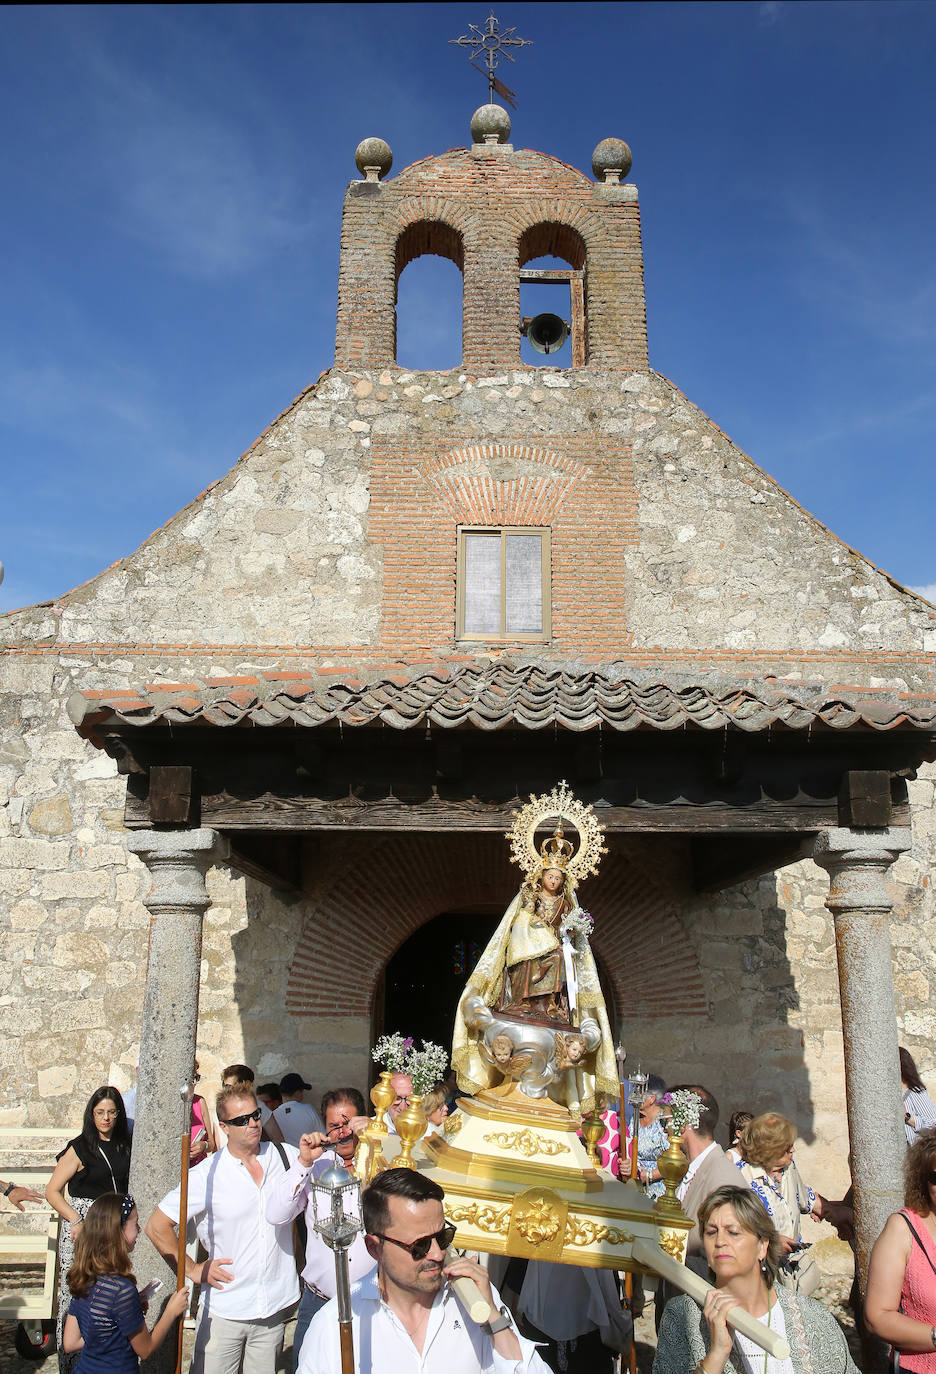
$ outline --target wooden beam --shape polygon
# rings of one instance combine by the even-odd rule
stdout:
[[[201,797],[201,825],[226,830],[392,830],[431,831],[450,830],[503,832],[511,827],[514,805],[487,805],[474,799],[466,801],[432,800],[406,803],[395,797],[372,801],[349,798],[333,800],[293,795],[262,794],[237,797],[223,793]],[[837,826],[841,823],[835,801],[811,805],[765,804],[749,807],[672,805],[596,806],[596,816],[609,830],[642,833],[783,833],[800,834]],[[149,807],[128,790],[125,823],[131,828],[144,828],[150,824]],[[907,824],[909,820],[897,818],[896,809],[892,824]],[[907,808],[901,808],[901,815],[908,817]]]
[[[301,839],[299,835],[264,832],[241,834],[235,832],[228,834],[230,849],[227,861],[230,866],[278,891],[299,891],[301,887],[301,864],[300,849]]]
[[[891,774],[882,770],[850,770],[843,775],[839,796],[839,826],[863,828],[886,828],[891,824],[892,808]]]
[[[586,327],[583,280],[581,276],[575,276],[570,283],[570,296],[572,351],[572,367],[583,367],[586,362]]]
[[[197,807],[197,799],[194,794],[194,772],[191,767],[182,765],[153,765],[149,771],[148,805],[149,823],[156,825],[166,824],[193,825],[198,823],[195,814]]]

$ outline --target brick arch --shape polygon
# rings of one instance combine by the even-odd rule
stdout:
[[[417,258],[426,255],[434,255],[449,259],[462,271],[464,266],[464,244],[462,232],[445,219],[418,218],[413,220],[402,229],[397,237],[394,252],[395,268],[397,281],[404,268]]]
[[[539,257],[554,256],[566,261],[573,269],[580,270],[586,266],[586,246],[581,234],[569,224],[556,221],[554,216],[527,227],[520,236],[518,243],[518,263],[521,268],[528,262]]]
[[[458,524],[551,525],[563,503],[576,485],[590,470],[586,465],[568,456],[532,445],[488,443],[469,446],[432,458],[416,468],[416,472]],[[498,476],[501,471],[511,476]]]
[[[416,834],[360,842],[358,863],[349,854],[309,908],[287,982],[286,1010],[300,1018],[369,1017],[382,971],[403,942],[435,916],[446,911],[477,908],[503,910],[519,885],[518,869],[508,862],[506,845],[501,834]],[[594,951],[610,982],[620,1023],[625,1030],[637,1020],[670,1015],[707,1016],[708,1008],[697,954],[671,901],[628,856],[614,852],[607,857],[601,875],[580,896],[596,918]]]

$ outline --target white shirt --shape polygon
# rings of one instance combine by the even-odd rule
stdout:
[[[356,1374],[551,1374],[533,1344],[516,1333],[522,1350],[519,1361],[501,1356],[494,1348],[491,1338],[466,1314],[448,1284],[444,1283],[435,1298],[429,1314],[423,1350],[420,1354],[396,1313],[380,1298],[376,1270],[352,1287],[352,1331]],[[314,1316],[302,1345],[297,1374],[335,1374],[341,1367],[337,1302],[332,1300]],[[501,1300],[494,1290],[495,1307]]]
[[[266,1219],[275,1226],[287,1223],[304,1210],[307,1224],[306,1260],[302,1275],[303,1280],[331,1298],[336,1296],[336,1276],[334,1252],[314,1229],[315,1215],[310,1194],[309,1181],[334,1165],[334,1156],[330,1150],[308,1167],[304,1166],[297,1160],[286,1175],[282,1174],[272,1183],[266,1203]],[[376,1262],[367,1252],[362,1231],[355,1238],[348,1251],[349,1275],[353,1284],[375,1268]]]
[[[768,1374],[796,1374],[790,1357],[784,1360],[780,1360],[766,1352],[754,1342],[737,1331],[732,1330],[734,1342],[741,1356],[742,1367],[753,1373],[760,1374],[764,1371]],[[780,1302],[776,1301],[766,1316],[760,1319],[776,1334],[786,1337],[785,1320]]]
[[[221,1288],[201,1287],[200,1308],[229,1320],[251,1321],[268,1317],[295,1303],[299,1297],[291,1225],[271,1225],[266,1218],[266,1204],[273,1182],[285,1173],[276,1146],[262,1141],[258,1158],[264,1174],[259,1187],[245,1165],[224,1147],[188,1174],[187,1217],[196,1221],[198,1235],[211,1259],[230,1258],[233,1279]],[[158,1207],[174,1224],[179,1222],[180,1188],[176,1187],[161,1200]],[[290,1164],[295,1158],[295,1152],[284,1146]]]
[[[282,1132],[285,1142],[298,1147],[301,1136],[306,1133],[315,1132],[324,1133],[324,1125],[319,1115],[312,1106],[304,1102],[288,1100],[275,1109],[272,1115]]]
[[[686,1193],[694,1175],[708,1154],[717,1147],[714,1139],[710,1145],[691,1161],[687,1172],[676,1191],[676,1196],[680,1202],[684,1200]]]

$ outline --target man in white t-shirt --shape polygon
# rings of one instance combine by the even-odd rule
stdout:
[[[299,1297],[291,1224],[273,1225],[266,1220],[266,1199],[275,1180],[287,1172],[297,1158],[295,1149],[261,1141],[260,1113],[255,1095],[242,1084],[220,1091],[215,1110],[225,1146],[188,1175],[187,1218],[195,1220],[198,1234],[210,1258],[203,1262],[186,1259],[186,1275],[201,1285],[197,1330],[190,1374],[268,1374],[276,1367],[283,1347],[285,1326],[293,1314]],[[162,1199],[146,1224],[146,1234],[175,1270],[180,1216],[180,1189],[176,1187]]]
[[[534,1344],[518,1335],[511,1316],[492,1287],[486,1270],[475,1259],[459,1258],[447,1265],[445,1255],[456,1228],[445,1223],[442,1187],[415,1170],[389,1168],[379,1175],[362,1195],[366,1246],[378,1267],[355,1284],[351,1294],[353,1350],[356,1374],[550,1374]],[[334,1374],[342,1368],[337,1301],[331,1300],[313,1317],[302,1346],[297,1374]],[[446,1279],[468,1279],[488,1305],[490,1319],[482,1325],[474,1322]]]
[[[304,1092],[310,1089],[311,1085],[305,1082],[298,1073],[290,1072],[280,1080],[280,1087],[283,1097],[283,1103],[273,1111],[272,1117],[282,1132],[284,1141],[297,1147],[303,1134],[324,1133],[324,1124],[318,1112],[309,1104],[304,1101]]]

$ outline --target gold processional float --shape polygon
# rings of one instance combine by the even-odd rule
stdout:
[[[683,1265],[691,1222],[675,1193],[689,1166],[675,1135],[658,1162],[666,1193],[654,1203],[633,1178],[623,1183],[601,1167],[596,1146],[605,1129],[599,1113],[604,1098],[617,1098],[621,1090],[609,1022],[588,937],[594,923],[575,898],[579,881],[596,871],[606,848],[593,808],[577,800],[562,781],[550,793],[534,798],[517,813],[507,837],[525,878],[471,975],[457,1008],[451,1058],[463,1096],[439,1133],[426,1136],[427,1120],[416,1094],[395,1120],[396,1136],[388,1131],[384,1115],[396,1095],[387,1069],[369,1094],[377,1112],[359,1138],[355,1169],[364,1186],[385,1167],[414,1167],[444,1188],[446,1218],[457,1227],[455,1247],[497,1255],[662,1276],[702,1303],[710,1285]],[[779,1358],[786,1343],[737,1308],[728,1320]],[[554,831],[538,849],[535,835],[555,819]],[[565,836],[566,824],[578,832],[577,848]]]

